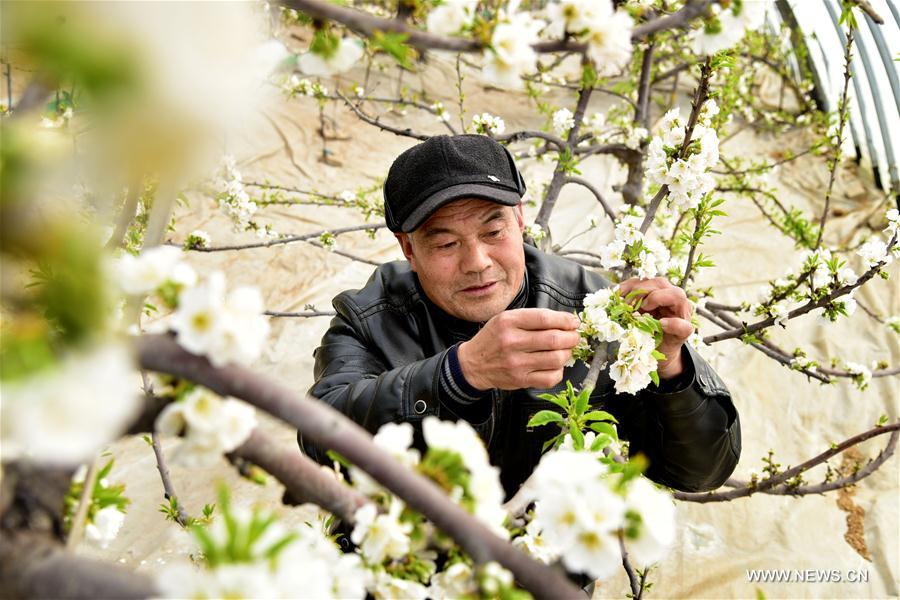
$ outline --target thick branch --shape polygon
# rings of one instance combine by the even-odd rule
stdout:
[[[338,22],[359,34],[369,37],[379,32],[403,33],[408,35],[406,43],[420,49],[432,49],[456,52],[478,52],[482,50],[482,46],[478,41],[457,37],[432,34],[410,26],[400,20],[380,18],[367,13],[320,0],[282,0],[284,5],[301,11],[314,18]],[[670,15],[658,18],[634,28],[632,32],[632,42],[637,41],[655,32],[684,27],[688,22],[702,13],[713,0],[689,1],[683,8]],[[539,42],[531,46],[538,53],[573,51],[583,53],[586,49],[586,44],[567,40]]]
[[[234,451],[233,454],[256,465],[274,477],[284,485],[291,498],[299,503],[312,502],[334,514],[343,521],[352,525],[356,510],[370,501],[353,488],[341,483],[335,476],[327,474],[320,465],[299,452],[296,446],[287,447],[277,443],[257,428],[246,442]]]
[[[564,576],[525,555],[488,530],[471,515],[450,500],[440,488],[425,478],[403,467],[387,453],[372,442],[370,434],[323,402],[311,397],[302,397],[236,364],[225,368],[215,368],[205,358],[192,355],[180,348],[173,339],[165,336],[147,336],[136,340],[142,368],[164,372],[190,379],[224,396],[233,396],[247,401],[294,426],[309,440],[321,447],[333,449],[366,472],[449,535],[478,563],[496,560],[511,571],[518,581],[535,595],[543,598],[576,597],[579,592]]]
[[[62,599],[115,598],[125,600],[158,597],[160,593],[151,579],[145,575],[134,573],[109,563],[76,556],[63,550],[62,546],[50,542],[45,538],[29,532],[4,533],[0,538],[0,589],[4,598],[47,598]]]

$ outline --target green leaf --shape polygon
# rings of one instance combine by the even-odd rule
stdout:
[[[541,426],[546,424],[555,422],[560,423],[564,420],[560,414],[552,410],[541,410],[533,416],[531,418],[528,422],[527,427],[532,427]]]
[[[407,33],[399,33],[375,31],[369,41],[375,49],[385,52],[394,58],[403,68],[410,69],[412,65],[411,60],[415,55],[415,50],[405,43],[409,36]]]
[[[658,372],[654,370],[649,373],[651,379],[656,386],[659,387],[660,383]]]
[[[616,430],[613,425],[607,422],[599,422],[590,424],[590,429],[599,434],[611,436],[614,439],[618,439]]]
[[[576,450],[580,450],[584,449],[584,436],[581,431],[574,423],[570,422],[569,425],[569,432],[572,437],[573,441],[573,445]]]
[[[553,445],[563,437],[563,433],[561,432],[552,438],[546,441],[542,446],[542,453],[546,452],[547,449]]]
[[[584,421],[606,421],[614,423],[618,423],[617,419],[610,413],[602,410],[594,410],[589,412],[584,415]]]
[[[583,389],[578,395],[575,402],[574,407],[574,411],[575,415],[582,415],[587,410],[589,403],[589,397],[591,390],[589,389]]]
[[[547,393],[543,393],[538,395],[539,398],[549,401],[558,406],[564,410],[568,410],[569,403],[563,394],[557,395]]]
[[[593,452],[597,452],[601,451],[605,448],[610,445],[613,440],[609,435],[601,434],[597,435],[591,445],[590,450]]]

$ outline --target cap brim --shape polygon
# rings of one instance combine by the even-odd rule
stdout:
[[[406,233],[412,232],[428,219],[433,213],[446,204],[458,199],[472,197],[484,199],[508,206],[515,206],[521,203],[521,198],[516,191],[475,183],[463,183],[443,189],[431,196],[418,206],[404,221],[401,226],[400,231]]]

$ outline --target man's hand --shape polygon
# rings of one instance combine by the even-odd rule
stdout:
[[[549,388],[562,381],[564,365],[570,360],[572,350],[579,342],[580,337],[576,330],[580,320],[573,314],[548,309],[526,308],[505,311],[489,319],[481,330],[472,339],[459,345],[458,356],[463,374],[470,385],[481,390],[493,389]]]
[[[664,335],[658,350],[667,356],[666,360],[659,361],[657,372],[661,379],[670,379],[680,374],[683,370],[681,347],[694,330],[691,320],[694,308],[683,290],[662,277],[651,279],[643,279],[633,278],[620,283],[619,292],[623,297],[635,289],[648,291],[640,308],[640,312],[647,313],[660,320]]]

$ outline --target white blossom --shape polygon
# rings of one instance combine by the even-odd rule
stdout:
[[[864,365],[853,362],[847,362],[845,366],[847,370],[853,377],[855,383],[860,390],[865,390],[868,386],[872,377],[872,371]]]
[[[773,303],[769,308],[770,313],[773,318],[774,316],[774,325],[783,325],[788,316],[789,310],[785,305],[778,303]]]
[[[387,423],[381,427],[372,440],[375,445],[388,452],[392,457],[408,467],[412,467],[418,464],[420,458],[418,450],[410,448],[413,440],[413,429],[411,423]],[[364,471],[355,466],[351,465],[349,472],[354,485],[359,491],[368,496],[372,496],[383,491],[382,487]]]
[[[697,34],[694,39],[694,50],[699,54],[709,55],[733,46],[743,39],[746,31],[758,29],[763,23],[766,11],[772,0],[744,0],[740,3],[734,2],[728,9],[722,10],[717,14],[718,28],[708,25]]]
[[[620,340],[620,345],[616,361],[610,366],[610,376],[615,382],[615,388],[617,392],[634,394],[648,386],[651,382],[650,373],[656,370],[658,360],[651,355],[655,348],[655,341],[652,335],[642,330],[635,328],[629,328]]]
[[[179,344],[192,353],[206,355],[215,366],[223,366],[231,362],[248,363],[259,357],[270,327],[263,314],[262,298],[258,288],[238,287],[225,297],[225,278],[223,273],[215,270],[204,283],[184,291],[180,296],[179,305],[172,319],[172,328],[176,331]]]
[[[636,538],[627,540],[628,552],[638,566],[643,568],[662,559],[675,541],[675,508],[671,494],[659,489],[642,476],[630,481],[626,498],[627,510],[639,516],[640,521],[639,532]]]
[[[360,41],[349,38],[342,38],[333,54],[326,56],[310,51],[302,55],[298,58],[297,64],[300,70],[307,75],[322,76],[327,76],[344,72],[352,68],[362,58],[364,51]]]
[[[415,581],[393,577],[382,571],[376,577],[372,592],[376,600],[425,600],[428,598],[429,588]]]
[[[0,396],[0,443],[4,460],[28,460],[51,465],[76,465],[92,459],[101,448],[122,434],[142,406],[138,392],[140,383],[130,349],[122,343],[110,343],[72,353],[62,358],[60,362],[23,379],[3,381]]]
[[[359,548],[369,564],[379,564],[386,559],[400,558],[410,552],[410,541],[409,536],[413,526],[409,523],[400,523],[399,517],[403,507],[402,502],[396,498],[392,498],[388,513],[379,515],[376,506],[370,503],[365,505],[357,510],[354,516],[355,525],[350,538]]]
[[[622,527],[625,515],[625,501],[611,490],[605,478],[608,469],[594,455],[584,452],[555,451],[544,455],[534,473],[534,495],[536,499],[534,518],[540,528],[540,533],[553,551],[560,553],[563,562],[570,571],[587,573],[595,578],[603,578],[617,568],[621,559],[616,531]]]
[[[508,514],[503,508],[504,491],[500,481],[499,469],[490,464],[487,452],[481,439],[468,422],[461,420],[456,422],[442,421],[435,417],[426,417],[423,422],[423,435],[429,448],[442,449],[458,453],[469,472],[469,491],[474,500],[474,515],[496,533],[504,537],[508,537],[508,532],[503,526]]]
[[[871,269],[880,262],[884,262],[886,266],[894,259],[889,252],[888,254],[887,245],[882,240],[873,238],[862,245],[857,251],[857,255],[863,258],[866,268]]]
[[[534,19],[525,11],[511,15],[506,21],[501,22],[494,28],[489,49],[485,50],[484,57],[485,62],[483,72],[485,78],[498,87],[516,89],[522,88],[521,74],[534,69],[538,57],[530,45],[537,40],[537,36],[544,23]]]
[[[445,0],[441,4],[430,11],[426,19],[426,29],[430,32],[441,35],[452,35],[457,33],[473,18],[475,9],[477,5],[477,0]]]
[[[133,295],[147,294],[155,290],[170,278],[175,268],[183,258],[183,253],[179,248],[171,246],[157,246],[144,251],[137,256],[126,253],[114,260],[113,269],[117,283],[126,294]]]
[[[537,223],[525,226],[524,235],[532,238],[535,243],[540,243],[544,238],[546,234],[541,225]]]
[[[476,132],[484,134],[501,135],[505,130],[505,124],[502,118],[488,113],[473,116],[473,125],[475,128]]]
[[[893,235],[897,234],[900,229],[900,210],[895,208],[887,210],[886,217],[888,223],[887,227],[884,230],[888,237],[892,237]]]
[[[110,542],[116,538],[121,527],[124,522],[125,514],[114,506],[108,506],[99,510],[85,527],[85,538],[91,542],[96,544],[105,549]]]
[[[567,135],[569,131],[574,125],[574,115],[568,108],[562,108],[553,113],[552,117],[553,127],[557,134],[563,137]]]
[[[189,468],[205,468],[213,466],[223,454],[233,450],[245,442],[249,437],[256,425],[255,411],[253,407],[241,401],[231,398],[223,399],[206,388],[196,387],[181,401],[171,403],[160,413],[155,426],[157,431],[163,434],[173,436],[185,432],[185,439],[173,455],[174,461]]]
[[[477,586],[474,578],[474,574],[471,566],[464,562],[455,562],[444,570],[432,576],[427,596],[433,600],[453,600],[457,598],[474,595],[477,591]]]

